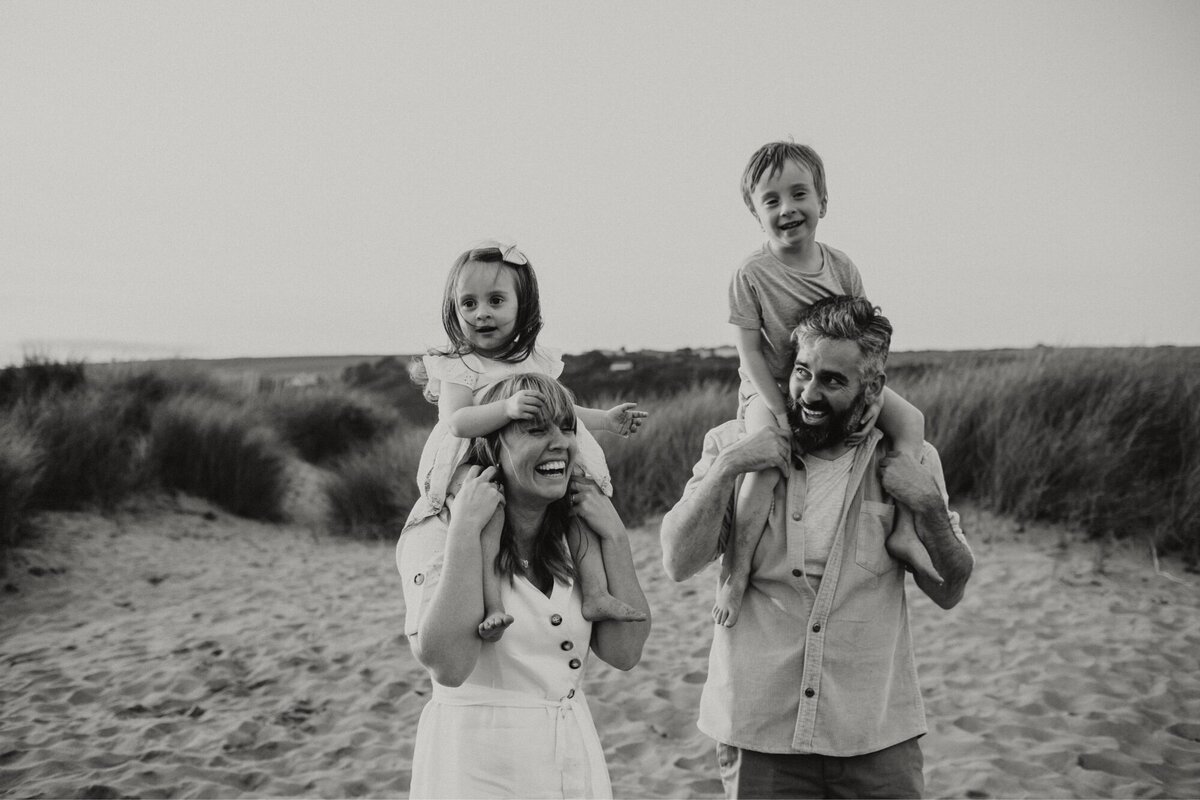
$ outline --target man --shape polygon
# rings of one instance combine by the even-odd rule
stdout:
[[[904,590],[906,572],[884,547],[897,501],[911,508],[919,535],[942,581],[916,573],[914,582],[943,609],[960,601],[974,561],[947,501],[940,463],[933,447],[926,444],[922,459],[888,453],[881,433],[874,431],[856,448],[844,444],[866,405],[883,389],[892,325],[865,298],[826,297],[805,310],[791,339],[797,351],[788,389],[789,432],[767,429],[744,437],[740,421],[727,422],[707,434],[702,456],[679,502],[663,519],[661,531],[665,570],[676,582],[688,578],[719,556],[732,525],[732,505],[740,475],[772,467],[782,470],[764,532],[754,555],[750,582],[736,627],[715,626],[698,726],[716,741],[722,779],[728,797],[920,797],[923,790],[922,757],[917,739],[927,731],[915,667]]]

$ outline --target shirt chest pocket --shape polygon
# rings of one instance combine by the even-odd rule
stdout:
[[[863,500],[858,517],[855,560],[857,564],[875,575],[882,575],[896,568],[897,563],[887,552],[885,542],[892,529],[895,510],[892,504]]]

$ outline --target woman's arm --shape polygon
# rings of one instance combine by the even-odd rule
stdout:
[[[780,420],[786,416],[786,409],[783,396],[774,377],[770,372],[761,350],[762,344],[761,332],[737,326],[736,343],[740,364],[763,399],[764,403],[776,419]]]
[[[417,634],[410,637],[414,655],[430,672],[434,680],[445,686],[460,686],[475,668],[481,645],[477,629],[483,613],[481,534],[486,525],[503,524],[502,495],[492,482],[496,468],[471,467],[455,500],[446,536],[445,557],[441,578],[420,622]]]
[[[625,621],[607,620],[594,623],[591,647],[602,660],[621,670],[629,670],[640,661],[644,644],[651,629],[650,609],[634,567],[627,531],[611,502],[590,479],[572,481],[573,509],[576,515],[591,528],[599,542],[610,595],[647,614],[645,621]]]
[[[513,420],[531,418],[542,403],[541,394],[527,390],[517,392],[505,400],[479,405],[473,405],[473,393],[468,387],[443,382],[442,392],[439,398],[439,420],[446,421],[452,434],[461,438],[472,438],[489,434],[501,428]]]
[[[923,413],[913,405],[886,386],[882,393],[883,405],[878,416],[878,427],[891,441],[894,449],[910,454],[915,458],[920,458],[924,447],[925,422]]]

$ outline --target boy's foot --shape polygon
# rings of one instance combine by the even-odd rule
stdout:
[[[739,615],[745,589],[745,584],[740,584],[727,577],[719,585],[716,602],[712,610],[712,616],[716,624],[731,628],[736,625]]]
[[[925,547],[911,526],[900,525],[886,538],[885,545],[890,555],[909,566],[917,573],[940,585],[945,582],[934,566]]]
[[[593,622],[609,620],[622,621],[643,621],[647,619],[647,614],[634,608],[609,594],[606,593],[592,597],[584,597],[582,607],[583,617],[587,620]]]
[[[512,624],[514,620],[512,616],[502,612],[498,612],[488,615],[480,624],[477,629],[479,637],[487,641],[498,641],[503,635],[508,626]]]

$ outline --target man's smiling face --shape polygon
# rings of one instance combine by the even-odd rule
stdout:
[[[869,382],[862,381],[860,370],[864,356],[857,344],[852,341],[800,335],[792,373],[789,382],[788,415],[796,445],[804,452],[820,451],[841,444],[859,425],[868,400],[882,390],[884,378],[881,374]]]

